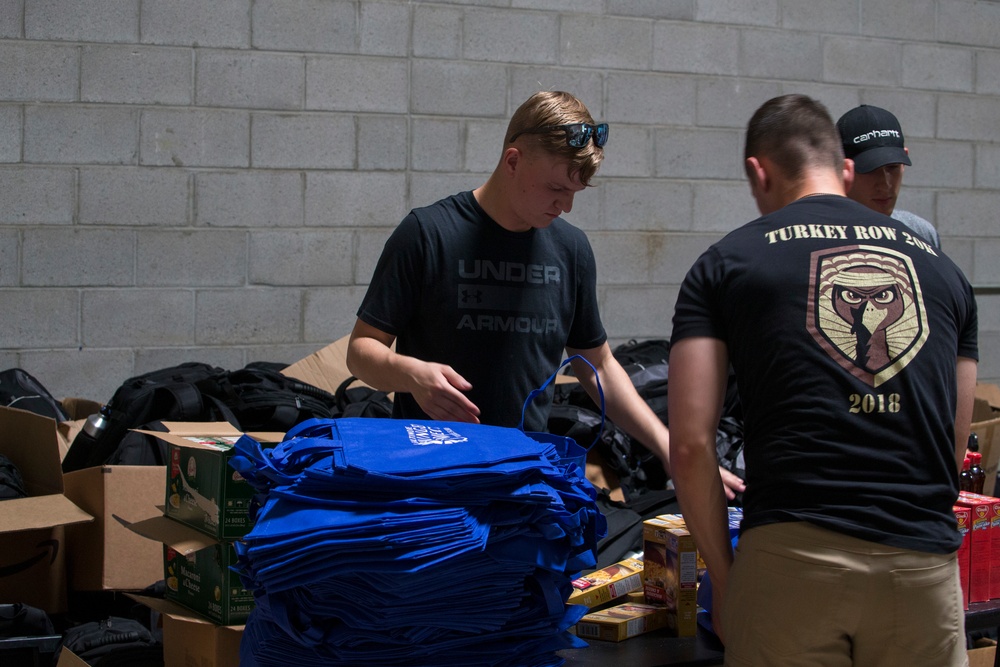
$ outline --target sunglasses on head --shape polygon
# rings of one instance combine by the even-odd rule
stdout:
[[[594,124],[582,123],[555,125],[528,129],[515,133],[510,140],[512,144],[521,134],[532,134],[545,133],[562,129],[565,133],[567,144],[574,148],[584,148],[592,137],[596,147],[601,148],[606,144],[609,132],[609,127],[607,123]]]

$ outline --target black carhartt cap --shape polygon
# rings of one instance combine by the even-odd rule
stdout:
[[[887,110],[872,105],[861,105],[845,113],[836,123],[842,140],[845,156],[855,162],[855,171],[859,173],[867,173],[887,164],[912,164],[904,149],[904,139],[900,124],[895,116]]]

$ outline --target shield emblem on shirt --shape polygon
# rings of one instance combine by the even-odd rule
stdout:
[[[910,257],[886,248],[858,245],[817,251],[812,254],[807,329],[820,346],[846,370],[872,387],[877,387],[901,372],[926,342],[929,333],[920,285]]]

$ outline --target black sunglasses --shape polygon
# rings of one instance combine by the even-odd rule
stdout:
[[[567,144],[574,148],[584,148],[592,137],[596,147],[601,148],[606,144],[609,132],[609,127],[607,123],[602,123],[594,125],[586,123],[574,123],[569,124],[546,126],[523,130],[514,134],[509,141],[513,143],[521,134],[529,134],[546,133],[555,130],[564,130]]]

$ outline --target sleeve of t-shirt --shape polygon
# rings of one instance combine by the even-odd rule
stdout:
[[[681,286],[675,308],[672,323],[671,341],[675,342],[688,337],[708,337],[726,340],[726,335],[717,301],[718,288],[721,282],[721,262],[717,254],[711,249],[701,255],[689,271]]]
[[[369,325],[396,337],[413,315],[413,307],[421,301],[419,291],[423,282],[423,239],[417,217],[411,212],[391,234],[385,245],[378,261],[366,294],[357,313],[357,317]]]
[[[965,298],[966,310],[963,325],[959,332],[958,351],[958,356],[979,360],[978,347],[978,314],[977,305],[974,293],[970,284],[965,282]]]
[[[584,234],[579,231],[579,241],[577,245],[577,268],[576,305],[573,315],[573,320],[568,333],[566,346],[578,349],[592,349],[601,345],[608,339],[599,312],[596,283],[597,279],[596,262],[592,248]]]

